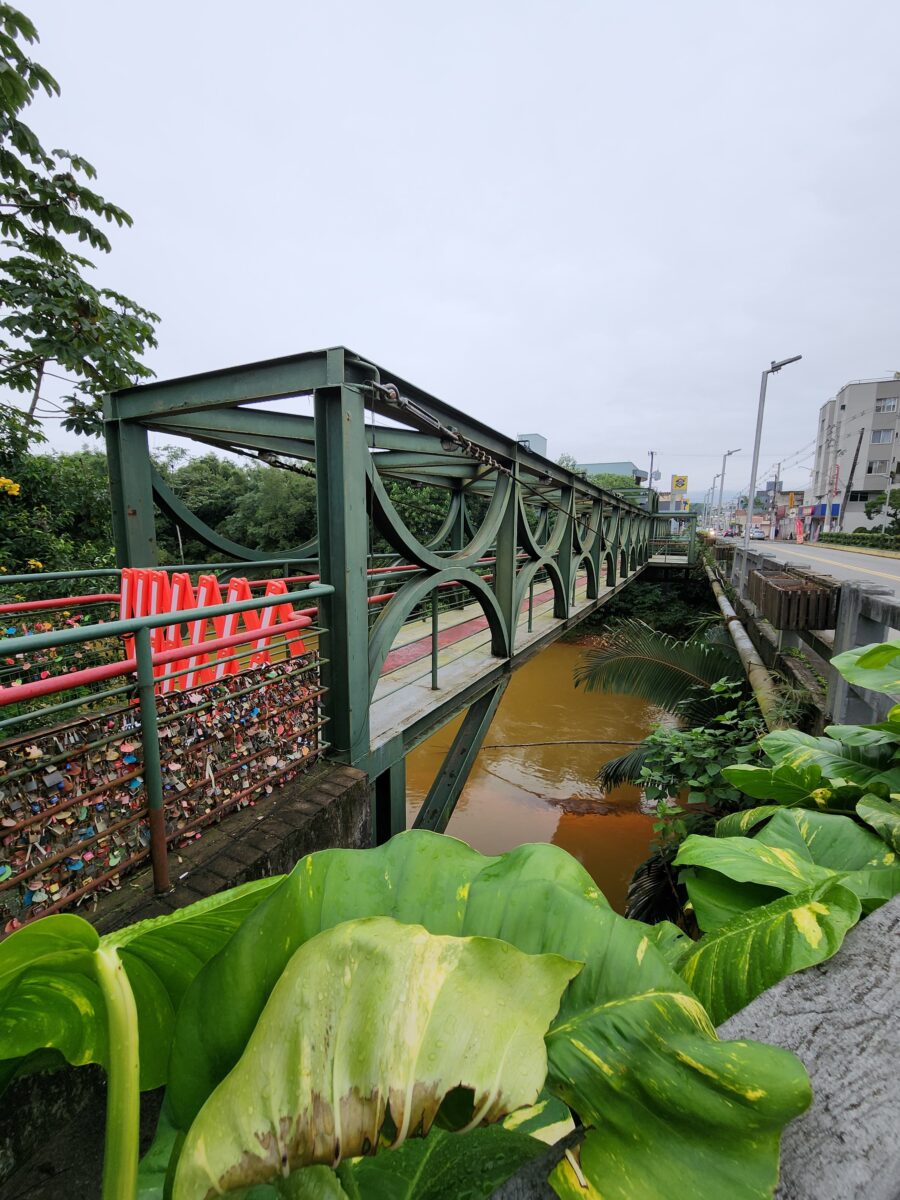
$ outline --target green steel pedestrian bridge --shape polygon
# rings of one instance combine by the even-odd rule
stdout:
[[[284,600],[316,623],[302,632],[311,664],[302,699],[318,735],[312,751],[364,769],[373,783],[375,837],[380,842],[406,825],[404,758],[415,745],[462,712],[463,721],[415,823],[426,828],[444,829],[512,672],[636,579],[651,563],[684,568],[694,560],[694,514],[661,514],[597,486],[345,348],[336,348],[125,389],[107,397],[104,413],[118,568],[149,568],[158,565],[157,522],[168,518],[186,535],[209,546],[213,563],[163,569],[247,576],[255,585],[277,576],[285,581]],[[261,553],[228,539],[204,523],[161,477],[150,456],[151,431],[255,458],[270,469],[315,475],[318,536],[304,544]],[[65,647],[95,646],[99,638],[118,639],[124,661],[101,676],[125,681],[102,695],[140,708],[132,742],[112,742],[121,763],[131,760],[150,829],[132,857],[173,840],[166,808],[199,786],[192,777],[173,787],[164,735],[190,740],[185,719],[159,691],[160,663],[150,646],[150,631],[165,619],[149,617],[17,634],[16,620],[29,604],[6,604],[8,639],[0,644],[0,661],[18,661],[37,648],[57,662]],[[36,747],[68,788],[64,767],[68,734],[55,736],[61,752],[34,740],[53,721],[81,722],[101,710],[95,690],[58,701],[64,683],[54,683],[50,710],[16,703],[16,680],[0,689],[0,735],[21,751],[17,759],[0,751],[21,783]],[[253,758],[254,788],[284,768],[277,742],[285,717],[266,729],[264,749],[239,737],[230,759],[246,772]],[[416,537],[397,509],[410,512],[409,486],[397,503],[397,484],[438,490],[440,511],[428,538]],[[63,597],[92,577],[96,595],[114,605],[121,591],[118,569],[53,576]],[[11,815],[31,829],[48,809],[46,798],[32,792]],[[209,617],[275,608],[276,598],[208,607]],[[106,845],[111,826],[83,825],[72,863],[87,845]],[[205,772],[220,800],[227,767],[207,758]],[[221,702],[191,693],[192,711],[221,712]],[[232,714],[253,701],[252,685],[228,702]],[[250,790],[229,785],[216,813]],[[258,704],[248,710],[251,733],[262,719]],[[30,586],[52,577],[27,576],[9,582]],[[100,770],[91,750],[81,760],[87,771]],[[239,633],[225,649],[240,656]],[[63,795],[53,811],[72,812]],[[296,637],[299,618],[281,632]]]

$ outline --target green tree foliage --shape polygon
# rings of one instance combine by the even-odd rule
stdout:
[[[586,476],[587,480],[604,489],[613,491],[634,490],[637,485],[633,476],[623,474],[606,472]]]
[[[868,521],[884,514],[885,520],[877,529],[888,535],[900,535],[900,485],[896,490],[892,490],[889,505],[886,492],[882,492],[868,500],[865,504],[865,513]]]
[[[42,570],[67,570],[114,564],[106,457],[102,453],[88,450],[62,455],[32,452],[27,446],[44,442],[37,425],[15,409],[0,405],[0,477],[10,482],[6,487],[0,480],[0,567],[12,574]]]
[[[0,4],[0,231],[5,251],[0,267],[0,384],[31,397],[31,412],[36,409],[46,368],[56,363],[73,382],[73,390],[63,398],[65,426],[77,432],[97,432],[100,425],[100,395],[153,374],[139,359],[147,348],[155,346],[154,327],[158,317],[119,292],[89,283],[85,273],[94,263],[71,247],[76,243],[105,254],[112,248],[102,225],[131,226],[131,216],[87,186],[97,173],[88,160],[65,150],[47,150],[21,116],[39,93],[57,96],[61,88],[48,70],[30,58],[26,48],[39,40],[33,22],[10,5]]]

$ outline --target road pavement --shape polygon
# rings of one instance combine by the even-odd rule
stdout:
[[[856,580],[884,586],[900,596],[900,558],[884,557],[880,555],[861,554],[831,546],[812,543],[797,543],[771,540],[751,540],[751,550],[772,555],[776,561],[793,565],[805,565],[840,580]],[[734,539],[735,544],[741,544],[738,539]]]

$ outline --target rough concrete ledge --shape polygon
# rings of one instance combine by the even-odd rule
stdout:
[[[168,857],[174,888],[163,896],[154,895],[149,868],[128,877],[120,891],[100,897],[94,908],[83,906],[76,911],[105,933],[142,919],[159,916],[251,879],[288,872],[301,857],[313,851],[333,847],[363,848],[371,844],[371,789],[365,773],[346,765],[321,763],[270,795],[204,831],[201,837]],[[97,1067],[31,1074],[13,1082],[0,1101],[0,1197],[18,1200],[41,1200],[61,1185],[62,1193],[86,1200],[99,1195],[106,1089],[104,1073]],[[142,1150],[150,1143],[160,1098],[152,1092],[141,1099],[144,1122]]]
[[[801,1058],[811,1076],[814,1098],[810,1110],[786,1129],[783,1138],[779,1200],[888,1200],[900,1199],[900,1143],[897,1138],[900,1086],[900,896],[874,913],[848,934],[840,952],[830,961],[784,980],[719,1027],[722,1039],[751,1038],[788,1048]]]

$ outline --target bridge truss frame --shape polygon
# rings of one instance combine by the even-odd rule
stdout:
[[[118,566],[153,566],[157,561],[155,505],[192,535],[228,557],[252,565],[279,555],[255,551],[220,535],[198,518],[157,473],[150,456],[149,431],[182,437],[296,471],[298,463],[316,464],[318,537],[283,552],[286,561],[307,563],[334,592],[322,598],[322,651],[332,756],[365,769],[374,783],[374,825],[376,842],[405,827],[405,757],[412,748],[463,710],[467,714],[418,816],[417,825],[444,829],[513,669],[612,596],[651,560],[656,539],[665,539],[674,515],[650,512],[554,463],[344,347],[338,347],[121,390],[106,398],[104,413]],[[490,632],[492,664],[467,686],[442,697],[393,736],[372,745],[369,707],[388,651],[411,611],[453,581],[481,605]],[[451,496],[443,526],[428,543],[421,542],[402,520],[384,484],[390,479],[445,488]],[[409,573],[370,628],[368,619],[370,520]],[[539,571],[552,582],[554,628],[518,651],[515,635],[523,602]],[[259,404],[311,395],[313,415],[276,411]],[[676,514],[681,527],[689,529],[685,561],[693,561],[695,514]],[[578,572],[586,573],[588,604],[571,613]],[[475,568],[488,554],[494,557],[490,584]],[[487,511],[476,529],[470,511],[476,498]]]

